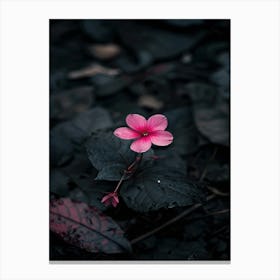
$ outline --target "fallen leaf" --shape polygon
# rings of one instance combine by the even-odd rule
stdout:
[[[139,98],[138,103],[139,106],[142,107],[146,107],[146,108],[158,110],[162,108],[164,104],[163,103],[163,102],[159,100],[155,97],[147,94],[148,95],[143,95]]]
[[[124,233],[114,221],[114,220],[100,212],[97,208],[91,207],[84,203],[80,202],[74,202],[67,198],[60,199],[51,200],[50,207],[50,230],[60,236],[65,242],[83,249],[89,252],[96,253],[105,253],[110,254],[131,251],[131,247],[129,241],[124,237]]]
[[[119,74],[120,74],[120,70],[111,68],[108,68],[98,64],[93,64],[84,68],[69,72],[68,76],[70,80],[71,79],[76,79],[87,78],[92,77],[98,74],[105,74],[111,76],[115,76]]]
[[[95,44],[91,46],[90,45],[88,49],[90,54],[94,55],[93,56],[102,60],[108,60],[114,58],[120,54],[121,50],[119,46],[115,44]]]

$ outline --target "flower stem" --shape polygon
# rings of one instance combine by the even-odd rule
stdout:
[[[131,171],[132,169],[137,163],[140,164],[143,157],[143,153],[141,153],[137,155],[135,161],[131,164],[130,164],[126,170],[127,171]]]
[[[125,178],[128,172],[129,174],[135,166],[137,164],[139,165],[141,162],[143,157],[143,153],[139,154],[138,154],[135,159],[126,169],[126,170],[123,171],[123,174],[114,191],[116,193],[120,187]]]
[[[116,193],[121,185],[126,175],[126,172],[124,172],[121,178],[116,187],[114,191]]]

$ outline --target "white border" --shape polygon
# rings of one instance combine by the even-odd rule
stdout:
[[[70,279],[142,279],[216,279],[280,279],[279,264],[279,169],[279,36],[279,2],[267,0],[263,1],[161,1],[42,1],[1,1],[1,155],[1,185],[0,202],[1,212],[0,279]],[[59,265],[49,264],[48,255],[48,66],[49,62],[48,45],[48,18],[230,18],[232,30],[232,87],[231,91],[232,119],[231,127],[232,159],[232,254],[231,264],[156,264],[121,264]]]

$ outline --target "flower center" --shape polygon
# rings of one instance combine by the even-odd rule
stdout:
[[[141,134],[144,136],[148,136],[148,132],[145,132]]]

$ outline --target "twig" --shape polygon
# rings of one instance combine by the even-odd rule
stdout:
[[[131,244],[134,244],[156,233],[166,227],[172,224],[181,219],[187,215],[191,213],[202,206],[204,205],[202,203],[198,203],[187,209],[175,217],[171,219],[165,223],[158,227],[136,238],[132,240],[131,239]],[[209,201],[216,197],[214,194],[207,197],[206,200]]]
[[[211,212],[205,215],[202,215],[197,217],[185,219],[185,221],[190,221],[202,219],[207,217],[212,216],[224,214],[228,213],[231,210],[227,209],[222,209],[224,210],[214,211],[216,212]]]
[[[229,196],[229,193],[222,192],[215,188],[210,186],[207,186],[207,188],[215,194],[219,196]]]
[[[225,230],[229,229],[228,228],[228,226],[222,226],[222,227],[211,234],[211,237],[213,237],[219,234]]]

